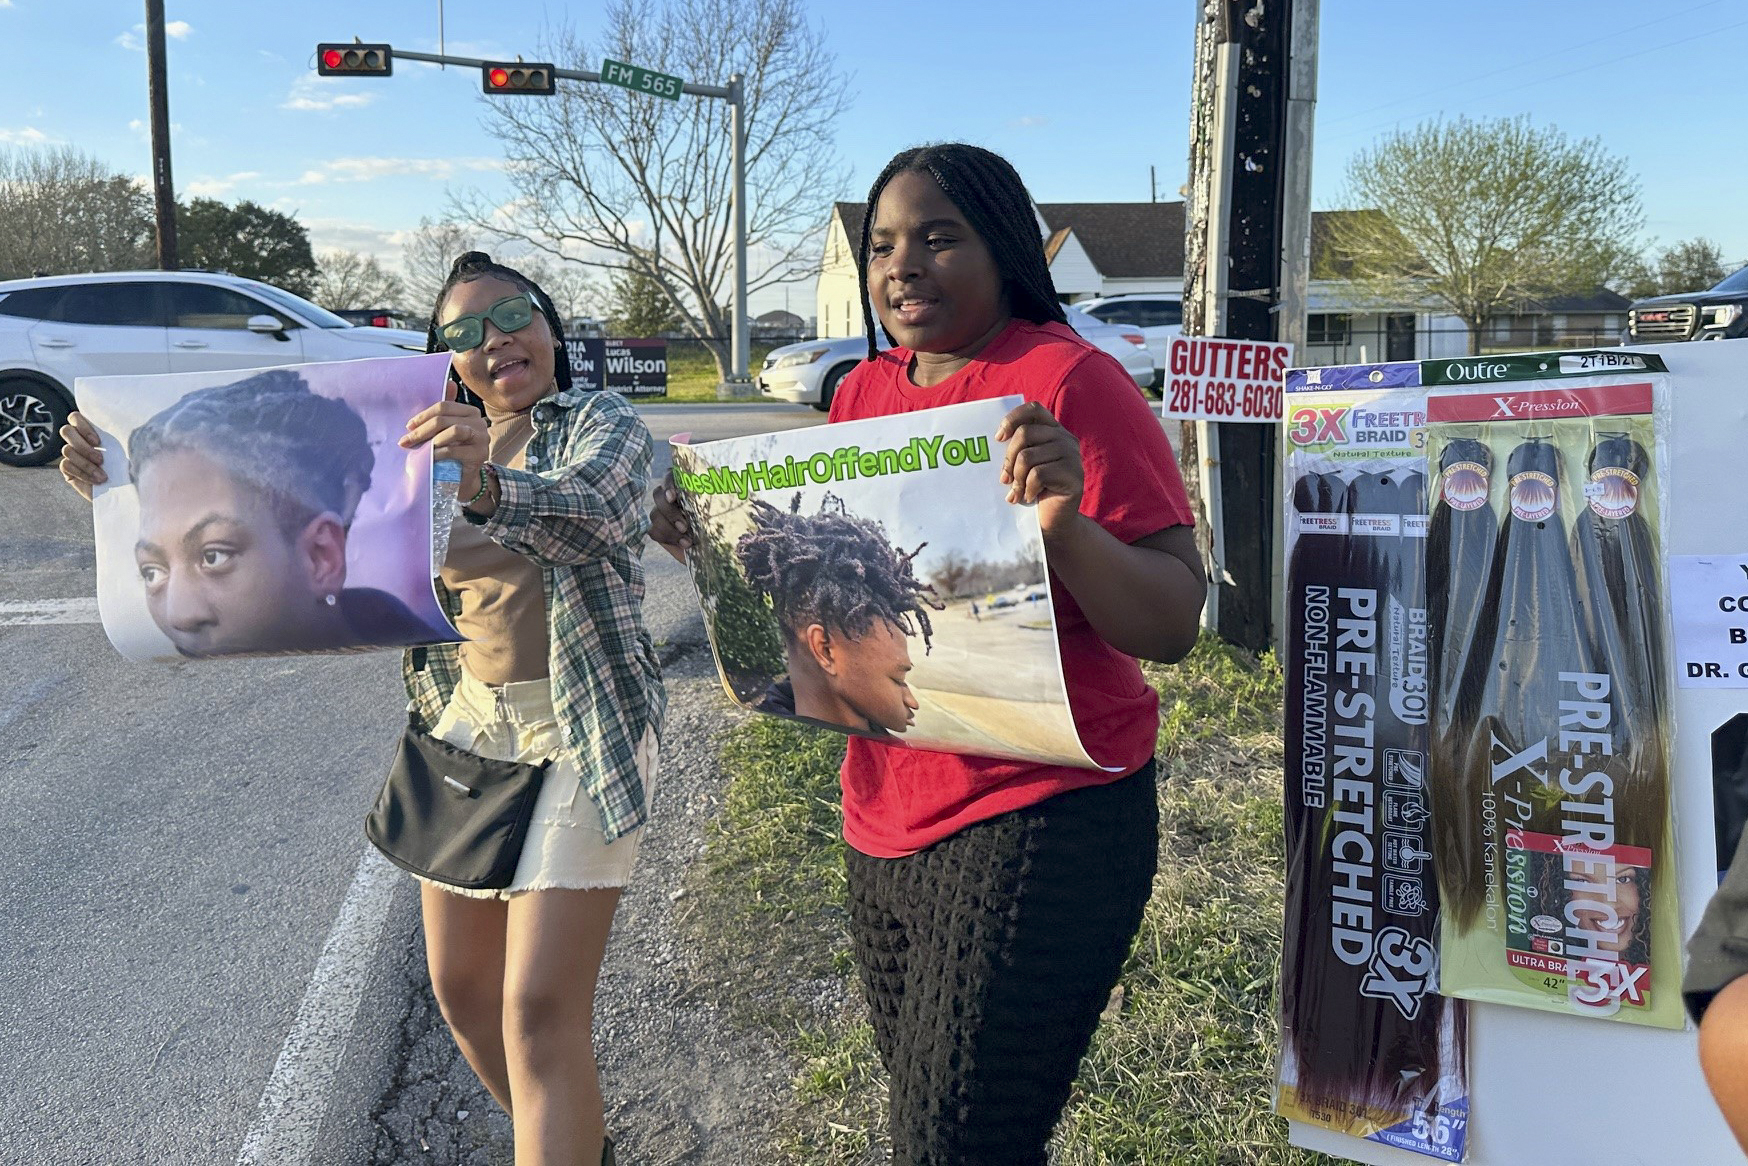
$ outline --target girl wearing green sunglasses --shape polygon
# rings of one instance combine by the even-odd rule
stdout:
[[[635,408],[617,393],[573,390],[558,320],[537,284],[480,252],[459,258],[435,303],[427,346],[452,352],[452,376],[484,406],[446,399],[410,420],[402,445],[430,443],[436,456],[461,462],[463,518],[455,523],[438,590],[467,643],[434,646],[407,661],[408,694],[421,729],[456,746],[497,760],[538,762],[551,758],[512,883],[504,891],[470,891],[426,881],[421,896],[431,983],[458,1045],[486,1088],[513,1118],[516,1162],[611,1163],[592,1041],[595,984],[620,894],[630,879],[646,820],[665,699],[641,608],[641,561],[654,441]]]

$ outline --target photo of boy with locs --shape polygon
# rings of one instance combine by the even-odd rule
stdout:
[[[739,537],[734,552],[755,595],[769,603],[780,628],[787,674],[775,680],[755,707],[764,712],[792,716],[881,738],[904,733],[913,723],[919,705],[906,680],[912,666],[909,639],[920,632],[927,653],[933,630],[928,612],[944,607],[913,573],[913,562],[926,543],[907,553],[893,546],[880,523],[849,514],[841,498],[827,492],[815,514],[800,513],[802,497],[798,492],[786,512],[761,500],[753,502],[753,529]]]

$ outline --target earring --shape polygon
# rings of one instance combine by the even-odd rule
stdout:
[[[334,593],[330,593],[325,596],[325,601],[326,605],[331,607],[337,605],[337,597]]]

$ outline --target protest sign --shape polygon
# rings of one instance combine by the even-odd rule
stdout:
[[[151,659],[346,651],[458,640],[431,586],[431,452],[428,445],[409,452],[398,445],[408,419],[443,398],[448,353],[260,369],[130,377],[81,378],[74,386],[80,409],[100,433],[107,479],[93,500],[99,612],[111,643],[129,659]]]
[[[1164,419],[1272,423],[1282,420],[1282,378],[1291,357],[1292,345],[1276,342],[1177,336],[1170,340],[1161,412]]]
[[[752,709],[908,746],[1096,768],[1079,738],[1069,706],[1057,643],[1054,601],[1035,509],[1008,503],[1000,474],[1003,450],[992,437],[1019,397],[1009,397],[862,421],[692,445],[675,443],[674,478],[698,541],[689,558],[723,685],[733,699]]]

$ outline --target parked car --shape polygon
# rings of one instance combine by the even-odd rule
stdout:
[[[812,340],[771,349],[755,380],[762,395],[800,404],[809,404],[822,411],[828,410],[838,385],[867,355],[867,340],[862,334],[851,337]],[[1068,322],[1083,338],[1115,357],[1141,389],[1151,387],[1155,380],[1155,366],[1141,333],[1136,329],[1107,324],[1071,307],[1065,308]],[[880,349],[891,347],[888,338],[878,329],[876,339]]]
[[[338,309],[332,310],[334,314],[356,327],[370,327],[415,330],[415,322],[406,314],[394,308],[373,308],[371,309]]]
[[[1738,338],[1748,334],[1748,268],[1742,268],[1706,291],[1659,296],[1635,302],[1628,310],[1627,343],[1641,343]]]
[[[18,466],[44,464],[60,454],[58,430],[73,407],[73,385],[78,377],[234,369],[423,352],[426,338],[419,332],[352,325],[340,317],[282,289],[258,281],[220,273],[144,271],[52,277],[0,282],[0,463]]]
[[[1168,365],[1169,340],[1182,334],[1182,303],[1178,297],[1157,293],[1128,293],[1078,302],[1075,306],[1103,322],[1140,328],[1163,382],[1163,371]]]

